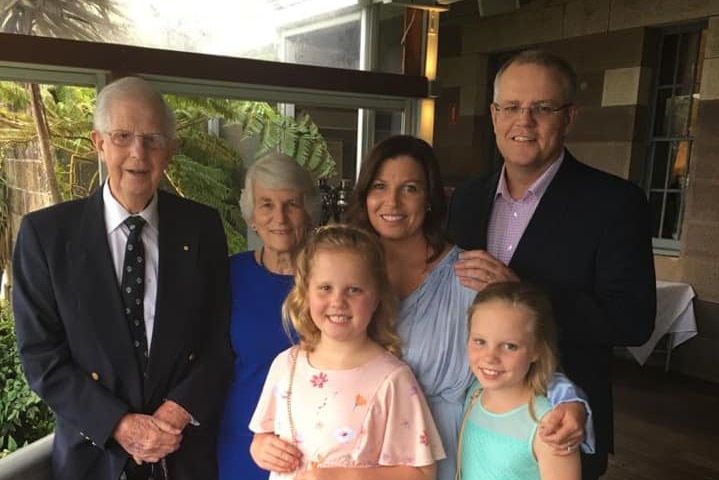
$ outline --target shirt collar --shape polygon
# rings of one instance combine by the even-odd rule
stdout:
[[[110,191],[109,179],[104,182],[102,195],[103,195],[104,212],[106,228],[108,234],[112,233],[123,224],[123,223],[131,214],[115,199]],[[147,225],[154,229],[155,231],[159,231],[158,198],[156,191],[150,202],[144,210],[138,214],[146,221]]]
[[[529,188],[522,199],[526,199],[530,194],[540,199],[555,176],[563,161],[566,152],[563,149],[557,160],[553,162]],[[501,171],[499,180],[495,194],[495,198],[499,195],[508,201],[514,201],[510,195],[506,182],[506,170],[503,164]]]

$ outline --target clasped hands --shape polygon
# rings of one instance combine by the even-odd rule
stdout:
[[[182,432],[191,419],[190,414],[178,404],[170,400],[166,400],[152,415],[133,413],[128,413],[121,418],[113,433],[113,437],[132,457],[137,464],[157,462],[180,447]]]

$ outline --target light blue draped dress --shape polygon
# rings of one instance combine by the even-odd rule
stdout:
[[[467,342],[467,312],[477,292],[461,285],[452,265],[458,260],[459,248],[453,247],[429,273],[422,284],[401,302],[398,323],[398,331],[403,341],[403,360],[409,364],[425,393],[439,431],[448,458],[438,462],[437,480],[454,480],[458,435],[465,394],[474,377],[468,365],[466,350]]]

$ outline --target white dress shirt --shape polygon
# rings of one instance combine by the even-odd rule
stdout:
[[[145,253],[145,286],[143,303],[145,327],[149,354],[151,350],[151,342],[153,333],[157,293],[157,287],[159,252],[158,238],[159,233],[158,197],[156,193],[146,208],[138,214],[146,221],[141,233]],[[127,239],[130,230],[123,223],[131,214],[115,199],[111,193],[108,179],[103,187],[104,216],[109,247],[112,257],[117,280],[119,286],[122,280],[122,270]]]

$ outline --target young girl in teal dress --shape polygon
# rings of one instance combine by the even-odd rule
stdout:
[[[557,368],[556,341],[556,327],[548,298],[537,288],[521,282],[509,282],[490,285],[478,293],[469,311],[468,330],[468,359],[476,380],[470,390],[460,433],[458,457],[459,480],[482,479],[525,480],[581,480],[580,456],[576,446],[570,446],[566,455],[558,455],[536,435],[542,416],[552,408],[546,396],[548,383]]]

